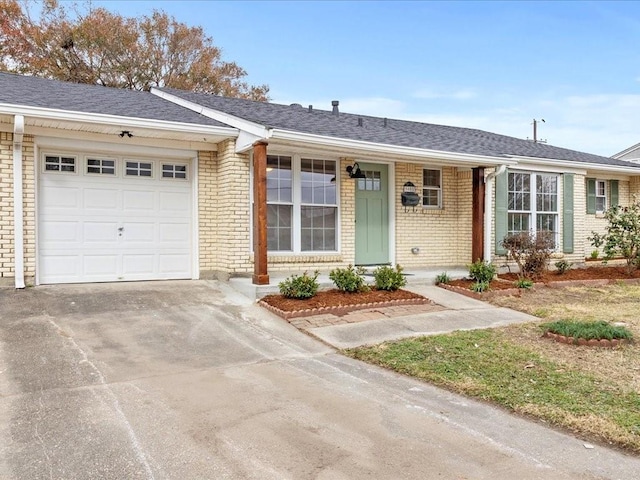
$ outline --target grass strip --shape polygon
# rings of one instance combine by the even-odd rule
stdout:
[[[348,356],[385,367],[432,383],[463,394],[493,402],[513,411],[537,417],[552,424],[568,428],[579,434],[640,453],[640,395],[633,391],[621,391],[608,384],[606,379],[571,369],[548,360],[528,349],[509,341],[502,332],[494,330],[455,331],[450,334],[417,338],[346,350]]]

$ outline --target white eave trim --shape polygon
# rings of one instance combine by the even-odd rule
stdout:
[[[151,93],[163,99],[191,110],[204,116],[231,126],[261,139],[268,139],[271,130],[257,123],[248,121],[244,119],[189,101],[177,96],[152,87]]]
[[[488,156],[471,154],[448,152],[411,147],[407,147],[348,139],[337,138],[284,130],[272,129],[271,138],[285,141],[298,142],[334,148],[355,150],[367,153],[381,154],[387,156],[399,156],[420,159],[430,158],[442,160],[463,162],[486,166],[501,165],[514,165],[518,162],[507,157]]]
[[[237,128],[210,126],[179,122],[131,117],[126,117],[113,115],[51,109],[41,107],[25,106],[0,103],[0,113],[51,120],[66,121],[134,128],[144,128],[154,130],[184,133],[193,133],[205,135],[211,135],[226,136],[233,139],[238,136]]]
[[[608,172],[613,172],[623,174],[640,175],[640,164],[635,168],[631,166],[628,167],[624,166],[600,164],[586,162],[551,159],[545,159],[533,157],[529,157],[511,156],[511,158],[517,161],[519,165],[525,164],[530,165],[541,165],[553,167],[558,171],[579,169]]]

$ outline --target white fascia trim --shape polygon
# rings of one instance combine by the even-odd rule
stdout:
[[[587,170],[583,168],[576,168],[575,166],[572,168],[560,168],[555,164],[551,165],[545,164],[545,165],[537,163],[521,162],[514,166],[510,167],[511,170],[520,170],[532,172],[532,171],[550,173],[572,173],[578,175],[586,175]]]
[[[518,160],[512,160],[506,157],[499,157],[447,152],[411,147],[406,147],[355,140],[337,138],[284,130],[273,129],[270,138],[296,142],[301,142],[330,147],[356,150],[373,153],[382,154],[389,156],[398,156],[418,158],[423,159],[426,157],[436,159],[452,161],[459,161],[487,166],[507,164],[505,165],[515,165]]]
[[[48,119],[115,126],[124,126],[132,128],[145,128],[155,130],[212,135],[227,136],[231,138],[237,137],[238,133],[237,129],[226,127],[209,126],[178,122],[173,122],[162,120],[148,119],[82,112],[50,109],[41,107],[23,106],[0,103],[0,113],[19,115],[44,119]]]
[[[638,149],[640,147],[640,143],[638,143],[626,149],[611,156],[612,158],[617,159],[633,151]]]
[[[163,99],[191,110],[204,116],[226,124],[238,129],[249,133],[261,139],[265,139],[269,138],[270,129],[256,123],[210,108],[201,105],[152,87],[151,93]]]
[[[14,265],[15,287],[20,289],[25,288],[24,271],[24,230],[23,193],[22,144],[24,132],[24,117],[21,115],[16,115],[14,119],[13,152],[13,173],[14,237]]]
[[[571,161],[548,159],[543,159],[531,157],[520,157],[512,156],[512,158],[518,161],[518,165],[529,162],[534,165],[546,165],[556,167],[556,170],[561,170],[565,171],[581,169],[584,170],[592,170],[608,172],[615,172],[623,174],[640,175],[640,164],[636,167],[631,167],[586,163],[588,162]]]

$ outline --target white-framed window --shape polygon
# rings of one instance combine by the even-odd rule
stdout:
[[[116,161],[113,159],[108,159],[88,157],[87,159],[86,172],[88,174],[111,175],[116,175]]]
[[[604,180],[595,180],[595,204],[596,212],[604,212],[607,208],[607,187],[606,189],[607,182]]]
[[[440,169],[423,169],[423,181],[422,202],[423,208],[442,208],[442,173]]]
[[[558,198],[558,175],[554,174],[514,172],[509,172],[508,183],[508,234],[514,234],[522,232],[534,233],[540,231],[548,231],[553,233],[556,245],[558,244],[559,203]]]
[[[76,164],[77,160],[75,156],[61,155],[52,155],[48,154],[44,156],[44,172],[76,173]]]
[[[162,163],[162,178],[187,179],[187,166],[183,164]]]
[[[267,243],[269,252],[317,252],[337,250],[338,201],[336,184],[337,174],[337,161],[294,155],[267,155]]]
[[[130,160],[125,161],[125,175],[128,176],[149,177],[153,177],[153,166],[152,162],[136,161]]]

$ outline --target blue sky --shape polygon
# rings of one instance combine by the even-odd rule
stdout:
[[[164,10],[180,21],[203,29],[223,51],[224,60],[234,61],[247,70],[249,83],[270,85],[272,102],[314,104],[314,108],[329,109],[331,100],[339,100],[341,111],[476,128],[522,138],[532,138],[532,119],[546,119],[538,127],[538,136],[555,145],[609,156],[640,141],[640,2],[506,2],[299,1],[289,2],[255,1],[95,1],[91,3],[131,17],[149,13],[155,8]]]

